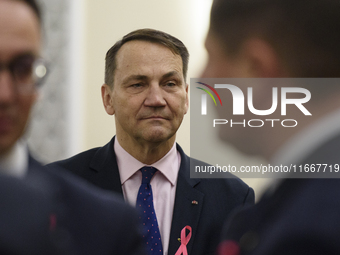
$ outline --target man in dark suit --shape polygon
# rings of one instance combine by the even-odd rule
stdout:
[[[263,156],[273,165],[291,165],[301,166],[307,171],[295,179],[293,173],[287,174],[285,179],[277,179],[255,206],[235,213],[226,224],[223,233],[223,240],[219,247],[219,254],[227,255],[248,254],[256,255],[283,254],[340,254],[338,238],[340,231],[340,182],[336,174],[339,170],[340,156],[339,152],[340,146],[340,95],[338,79],[326,79],[324,80],[309,80],[305,87],[310,91],[312,98],[307,107],[313,115],[309,117],[301,116],[300,109],[289,108],[290,117],[301,120],[296,128],[289,128],[282,132],[283,128],[257,128],[255,137],[248,129],[234,129],[232,133],[220,132],[221,137],[244,153]],[[207,77],[267,78],[284,77],[288,78],[315,77],[339,77],[340,73],[340,36],[337,32],[340,28],[340,2],[331,0],[294,1],[284,0],[265,0],[261,1],[243,0],[215,0],[212,7],[210,28],[206,41],[209,58],[207,66],[202,76]],[[271,97],[262,93],[254,94],[254,102],[271,103]],[[333,179],[324,178],[318,179],[313,177],[324,177],[324,166],[326,171],[333,168]],[[317,167],[323,163],[321,172],[311,171],[313,167]],[[278,118],[277,112],[270,116],[273,120]],[[276,81],[275,87],[281,88],[280,82]]]
[[[24,141],[20,140],[25,130],[31,109],[37,97],[37,87],[47,70],[43,60],[39,56],[41,45],[41,22],[39,9],[34,0],[0,0],[0,174],[1,190],[0,203],[2,208],[0,215],[0,248],[1,254],[132,254],[144,254],[145,248],[142,242],[140,223],[134,209],[128,206],[119,198],[86,183],[67,172],[48,170],[31,157]]]
[[[40,163],[31,158],[29,172],[25,180],[32,186],[39,188],[40,191],[48,196],[54,203],[56,219],[56,228],[53,234],[53,238],[63,245],[69,243],[67,247],[63,247],[59,248],[71,250],[71,254],[132,254],[136,255],[145,254],[145,248],[142,242],[140,222],[134,210],[128,206],[118,197],[109,192],[105,192],[84,182],[80,179],[62,169],[46,169],[41,166]]]
[[[185,81],[188,63],[188,51],[181,41],[163,32],[150,29],[140,29],[132,32],[119,41],[107,52],[106,59],[105,83],[102,87],[102,96],[105,109],[108,114],[115,115],[116,135],[105,147],[91,149],[73,157],[53,164],[67,169],[101,188],[117,192],[128,202],[135,206],[139,195],[138,190],[144,176],[140,170],[146,166],[157,170],[151,180],[154,210],[156,215],[163,247],[161,254],[179,254],[186,249],[189,254],[201,255],[214,254],[217,245],[222,223],[234,208],[255,202],[253,190],[236,178],[224,180],[219,179],[190,179],[189,162],[191,160],[175,142],[176,133],[188,108],[188,86]],[[193,160],[194,164],[206,165],[205,163]]]

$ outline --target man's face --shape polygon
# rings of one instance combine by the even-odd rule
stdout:
[[[24,55],[38,55],[40,47],[40,28],[38,19],[35,15],[31,8],[21,1],[16,1],[0,0],[0,66],[6,65],[15,59]],[[31,108],[36,98],[36,90],[29,93],[20,93],[17,89],[17,85],[10,71],[6,68],[0,68],[0,156],[9,151],[16,142],[22,135],[25,129],[29,116]]]
[[[188,109],[188,89],[183,76],[183,71],[182,60],[180,56],[175,54],[169,49],[163,45],[139,40],[126,42],[119,51],[116,57],[117,66],[114,78],[114,84],[112,92],[106,84],[106,89],[110,95],[109,106],[105,108],[109,114],[115,114],[117,138],[123,143],[132,144],[138,142],[139,144],[148,143],[160,143],[170,141],[174,142],[176,132],[180,125],[184,116]]]

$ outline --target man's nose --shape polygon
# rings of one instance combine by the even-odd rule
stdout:
[[[8,103],[9,102],[13,99],[15,95],[15,91],[13,78],[9,70],[0,70],[0,104]]]
[[[166,105],[166,101],[164,98],[164,92],[162,88],[158,83],[155,83],[150,85],[146,99],[144,103],[146,106],[155,107],[159,107],[164,106]]]

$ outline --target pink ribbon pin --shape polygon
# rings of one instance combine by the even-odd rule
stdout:
[[[179,255],[183,254],[184,255],[188,255],[187,248],[188,247],[186,247],[191,238],[192,233],[192,229],[191,227],[187,225],[181,231],[181,244],[179,248],[175,254],[175,255]],[[189,233],[186,237],[186,230],[189,230]]]
[[[232,240],[226,240],[219,244],[217,251],[217,254],[220,255],[239,255],[240,253],[240,248],[237,242],[236,242]]]
[[[56,228],[57,222],[57,218],[55,214],[51,214],[49,218],[50,222],[48,223],[50,223],[49,226],[50,231],[54,231]]]

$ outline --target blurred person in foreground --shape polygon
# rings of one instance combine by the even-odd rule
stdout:
[[[181,254],[186,252],[197,255],[214,254],[223,222],[234,208],[248,204],[254,204],[254,191],[237,178],[225,179],[190,179],[190,162],[199,165],[206,165],[206,163],[189,158],[175,141],[177,131],[188,108],[188,86],[185,81],[187,72],[189,52],[180,40],[164,32],[151,29],[139,29],[128,34],[111,47],[106,56],[105,84],[101,88],[104,107],[107,113],[115,116],[116,134],[109,143],[100,148],[95,148],[54,164],[65,168],[104,189],[118,192],[130,204],[144,209],[145,204],[140,201],[144,184],[149,191],[148,198],[154,202],[146,206],[152,209],[149,217],[148,210],[141,210],[141,218],[146,227],[151,219],[155,224],[146,228],[145,241],[148,247],[149,254]],[[152,227],[160,228],[156,238]],[[144,176],[148,171],[152,171],[149,176]],[[149,239],[157,239],[157,242],[148,241]]]
[[[2,208],[0,214],[0,248],[1,254],[129,254],[144,254],[144,248],[142,244],[138,219],[134,210],[113,195],[102,191],[83,182],[66,172],[47,170],[31,156],[25,142],[21,138],[25,132],[32,106],[36,100],[38,93],[37,88],[47,71],[44,61],[40,56],[41,42],[41,17],[39,8],[34,0],[0,0],[0,177],[1,189],[0,202]]]
[[[210,28],[206,40],[206,48],[210,57],[202,77],[257,78],[324,78],[340,76],[340,2],[335,0],[313,0],[309,1],[295,0],[215,0],[212,7]],[[218,254],[230,255],[245,254],[301,254],[340,254],[340,246],[338,240],[340,233],[340,179],[313,178],[314,173],[309,172],[298,178],[277,179],[257,204],[249,209],[236,212],[225,226]],[[306,118],[295,128],[284,129],[280,128],[256,128],[220,129],[220,137],[246,154],[263,156],[272,164],[292,164],[307,166],[322,164],[334,166],[340,163],[340,84],[328,87],[312,82],[305,87],[311,92],[312,98],[308,103],[307,109],[312,113],[312,117]],[[254,88],[254,100],[260,105],[270,106],[272,97],[262,85]],[[298,119],[302,112],[296,107],[292,107],[288,110],[291,117]],[[271,115],[271,119],[280,119],[280,110]],[[218,113],[221,118],[227,109],[222,109]],[[257,88],[263,93],[255,93]],[[275,87],[281,88],[280,82]]]

